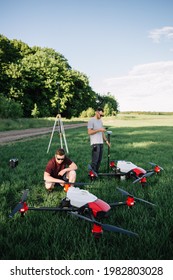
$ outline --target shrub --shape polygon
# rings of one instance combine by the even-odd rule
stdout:
[[[37,118],[38,117],[40,113],[36,103],[34,105],[34,109],[32,110],[31,115],[35,118]]]
[[[82,118],[86,118],[87,116],[87,111],[85,110],[81,112],[80,117]]]
[[[92,108],[90,106],[87,110],[87,117],[93,117],[95,113],[95,110]]]
[[[19,103],[5,97],[1,94],[0,97],[0,117],[3,118],[19,118],[23,116],[23,112],[22,105]]]

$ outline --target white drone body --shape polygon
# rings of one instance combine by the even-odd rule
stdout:
[[[86,190],[81,189],[74,187],[70,187],[67,192],[67,197],[70,201],[70,204],[75,207],[77,207],[79,208],[89,203],[96,201],[98,199],[97,197]]]
[[[131,162],[129,161],[122,160],[118,160],[117,163],[117,168],[119,168],[121,172],[125,172],[126,173],[130,171],[136,169],[140,169],[143,173],[147,173],[146,172],[143,168],[139,167]]]

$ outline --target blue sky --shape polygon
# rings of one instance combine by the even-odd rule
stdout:
[[[173,111],[173,1],[169,0],[1,0],[0,5],[1,14],[0,19],[0,33],[9,38],[21,40],[31,46],[50,47],[63,54],[68,61],[72,68],[84,73],[88,76],[91,85],[94,91],[104,94],[109,92],[116,97],[119,103],[121,111]]]

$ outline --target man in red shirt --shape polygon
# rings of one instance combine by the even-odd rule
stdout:
[[[54,157],[48,161],[44,173],[45,186],[47,190],[52,190],[54,187],[56,183],[57,183],[63,187],[64,187],[64,183],[69,181],[70,182],[74,183],[76,179],[76,174],[77,166],[72,160],[67,157],[66,158],[65,151],[61,148],[57,150]]]

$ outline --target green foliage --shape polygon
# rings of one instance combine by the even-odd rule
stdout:
[[[0,34],[0,62],[1,68],[3,64],[8,64],[13,62],[14,63],[18,61],[22,56],[21,54],[16,47],[12,40],[10,40],[4,36]]]
[[[95,114],[95,110],[92,108],[90,107],[86,110],[82,111],[81,115],[79,116],[82,118],[88,117],[86,118],[90,117],[93,117]]]
[[[21,104],[18,103],[13,100],[5,98],[1,93],[0,95],[0,118],[19,118],[23,116],[23,112]]]
[[[105,105],[109,100],[112,105],[113,110],[117,112],[117,104],[115,99],[109,95],[110,96],[99,97],[99,95],[94,92],[89,84],[89,78],[84,74],[72,69],[67,60],[63,55],[50,48],[30,47],[21,41],[15,40],[11,40],[0,34],[0,72],[1,70],[0,83],[1,93],[8,99],[17,101],[18,103],[22,104],[24,117],[32,117],[33,109],[36,103],[39,111],[39,117],[56,116],[58,112],[65,118],[77,117],[85,110],[90,107],[95,108],[96,100],[100,98],[104,101]]]
[[[93,117],[95,114],[95,110],[93,108],[89,107],[86,112],[87,112],[87,117]]]
[[[117,112],[118,111],[114,109],[116,108],[114,108],[112,103],[110,102],[109,102],[105,104],[104,109],[104,116],[115,116]]]
[[[80,117],[81,118],[86,118],[87,116],[87,111],[85,110],[81,112]]]
[[[111,102],[108,102],[108,104],[107,102],[103,108],[104,112],[104,116],[106,117],[111,116],[115,116],[117,114],[117,110],[115,110],[115,106],[114,108]],[[82,113],[80,115],[81,118],[89,117],[93,117],[95,113],[95,110],[91,107],[90,107],[86,110],[82,111]]]
[[[118,113],[118,109],[119,105],[117,101],[114,96],[111,95],[109,91],[106,95],[102,95],[102,96],[98,94],[97,97],[97,106],[94,108],[100,107],[104,108],[105,111],[106,109],[106,116],[115,115]]]
[[[39,112],[36,102],[34,105],[34,109],[32,110],[31,115],[35,118],[37,118],[39,116]]]

